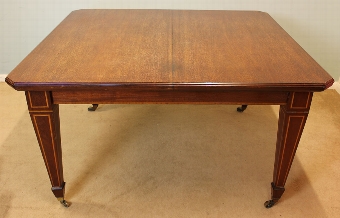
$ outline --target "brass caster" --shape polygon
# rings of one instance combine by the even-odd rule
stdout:
[[[273,207],[274,206],[276,202],[273,200],[269,200],[265,202],[264,205],[267,209]]]
[[[248,105],[242,105],[242,106],[237,108],[238,113],[239,112],[243,112],[245,109],[246,111],[246,109]]]
[[[60,200],[58,197],[59,202],[65,207],[67,208],[71,206],[71,204],[72,203],[68,202],[62,198]]]
[[[97,109],[98,105],[99,104],[92,104],[92,107],[90,107],[89,106],[88,111],[95,111]]]
[[[71,204],[65,200],[63,200],[59,202],[65,207],[68,208]]]

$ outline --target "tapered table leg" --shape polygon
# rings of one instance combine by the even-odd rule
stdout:
[[[51,99],[51,92],[30,91],[26,91],[26,96],[28,107],[31,118],[35,131],[40,148],[47,170],[52,186],[52,191],[57,199],[67,208],[70,204],[64,200],[65,187],[65,183],[63,177],[62,155],[61,144],[60,130],[59,111],[59,105],[53,103]]]
[[[273,178],[273,182],[271,184],[271,200],[265,202],[265,207],[269,208],[273,206],[281,197],[285,190],[284,187],[290,170],[301,135],[308,115],[313,93],[309,92],[295,92],[290,95],[287,105],[280,106],[277,137],[276,151],[275,158]]]

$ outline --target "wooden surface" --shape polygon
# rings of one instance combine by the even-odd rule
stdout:
[[[31,90],[88,89],[113,89],[118,86],[136,87],[149,85],[155,87],[188,87],[197,86],[205,89],[218,86],[224,89],[261,90],[286,90],[321,91],[327,88],[333,83],[333,79],[266,13],[261,12],[223,11],[127,10],[79,10],[73,12],[11,72],[5,80],[17,90]]]

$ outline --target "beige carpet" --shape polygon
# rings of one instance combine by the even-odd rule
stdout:
[[[270,183],[272,179],[278,111],[278,106],[251,106],[243,113],[237,113],[235,105],[100,105],[96,112],[87,112],[88,105],[61,105],[60,111],[64,168],[64,175],[66,183],[66,199],[73,204],[68,208],[62,207],[52,194],[48,177],[27,110],[24,93],[15,91],[4,83],[0,83],[0,202],[0,217],[182,217],[340,217],[340,95],[333,90],[315,94],[310,114],[286,186],[286,191],[277,205],[270,209],[265,209],[263,203],[270,198]]]

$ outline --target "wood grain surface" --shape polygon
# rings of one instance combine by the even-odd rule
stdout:
[[[6,82],[18,90],[30,90],[91,89],[113,89],[118,86],[131,87],[151,86],[160,87],[200,87],[204,89],[217,86],[225,89],[262,90],[274,89],[278,91],[287,90],[321,91],[332,85],[333,81],[332,77],[309,56],[267,13],[252,11],[197,11],[175,10],[79,10],[73,12],[22,61],[6,78]]]

